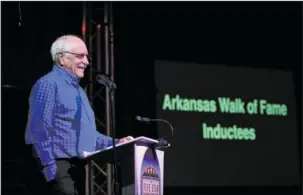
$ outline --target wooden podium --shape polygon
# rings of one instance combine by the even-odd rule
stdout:
[[[120,184],[121,189],[122,187],[122,195],[163,195],[164,163],[164,149],[170,146],[162,147],[158,147],[157,145],[159,142],[153,139],[145,137],[138,137],[134,139],[134,140],[116,145],[116,153],[117,159],[119,166],[119,174],[121,179]],[[97,162],[108,163],[113,164],[113,146],[97,151],[85,158],[88,160],[88,165],[91,160]],[[92,187],[91,180],[92,179],[86,178],[87,182],[86,189],[86,195],[93,195],[89,189]]]

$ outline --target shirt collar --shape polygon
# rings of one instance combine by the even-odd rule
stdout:
[[[53,64],[53,71],[55,72],[60,76],[64,77],[65,80],[70,84],[76,87],[80,84],[79,83],[80,79],[79,79],[74,75],[70,72],[69,72],[55,64],[54,66]]]

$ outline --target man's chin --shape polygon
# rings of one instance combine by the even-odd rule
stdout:
[[[76,75],[76,77],[80,79],[84,77],[84,71],[83,73],[79,72],[77,72]]]

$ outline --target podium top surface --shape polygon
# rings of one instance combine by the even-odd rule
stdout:
[[[152,139],[147,137],[141,136],[139,137],[133,139],[133,140],[121,143],[115,145],[116,148],[126,145],[134,143],[138,143],[153,144],[157,144],[158,142],[158,140]],[[86,158],[90,157],[101,152],[108,151],[112,149],[113,147],[114,146],[111,146],[104,148],[100,150],[98,150],[89,154],[89,155],[84,158]]]

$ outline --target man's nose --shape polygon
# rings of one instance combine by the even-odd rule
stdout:
[[[83,60],[83,62],[85,65],[89,65],[89,62],[87,56],[85,56]]]

